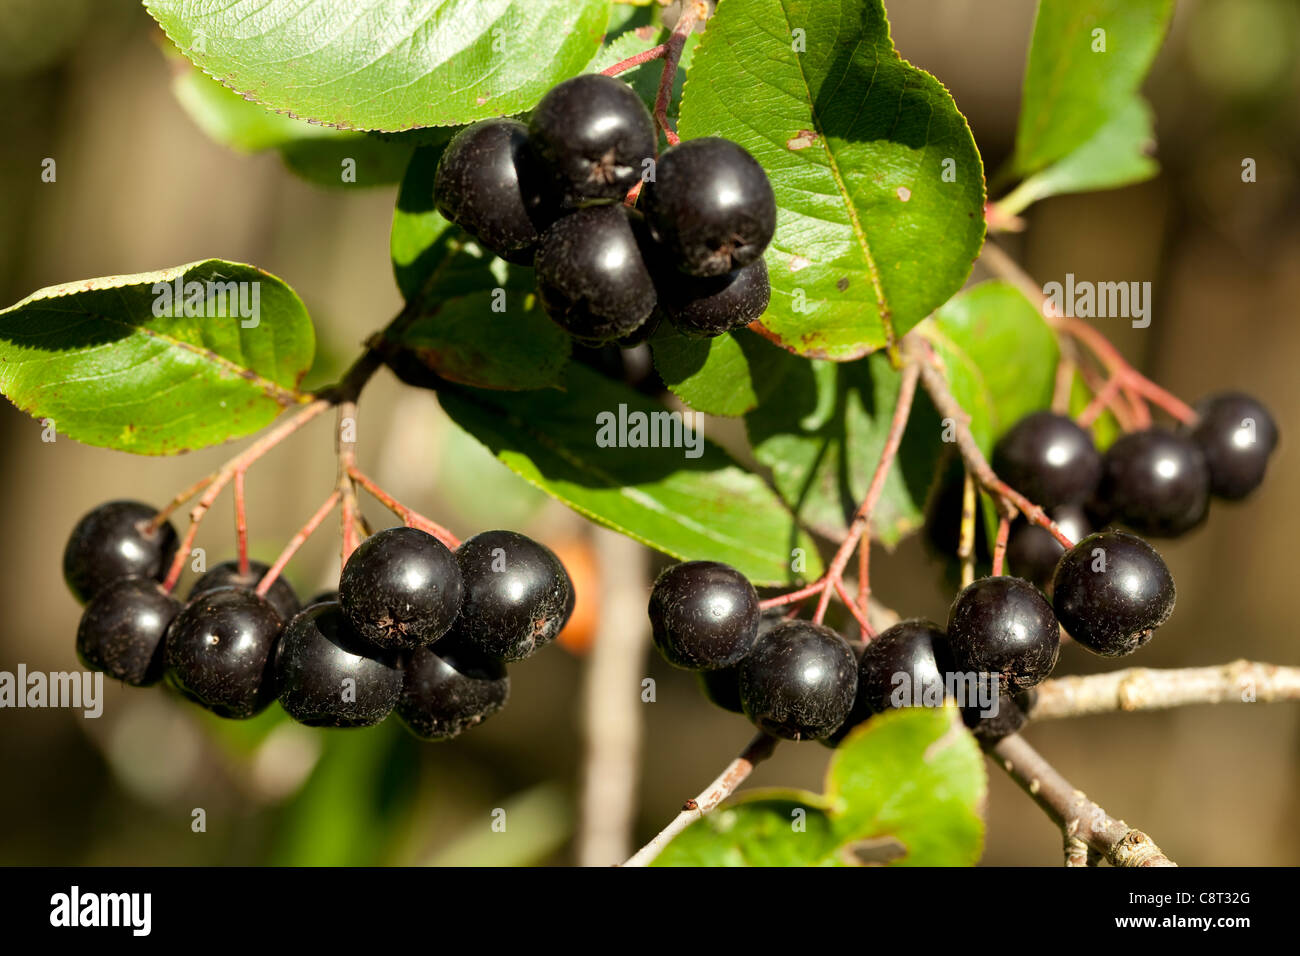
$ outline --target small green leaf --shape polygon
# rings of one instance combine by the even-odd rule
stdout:
[[[732,801],[694,823],[668,844],[651,865],[658,867],[755,866],[795,866],[826,865],[835,847],[831,821],[822,808],[824,801],[820,795],[792,790],[764,789]]]
[[[1131,111],[1134,98],[1165,36],[1174,9],[1174,0],[1040,0],[1027,62],[1013,168],[1021,177],[1035,173],[1070,155],[1093,139],[1103,127],[1125,111]]]
[[[767,254],[773,299],[761,322],[779,344],[806,356],[848,361],[893,342],[962,287],[984,238],[984,170],[968,126],[949,94],[935,78],[901,59],[894,49],[881,0],[722,0],[697,49],[684,89],[679,130],[683,138],[719,135],[740,143],[763,165],[771,180],[778,204],[777,231]]]
[[[837,845],[870,861],[873,855],[893,865],[964,866],[976,864],[982,851],[984,826],[980,814],[987,786],[982,754],[972,735],[963,727],[954,708],[907,708],[876,715],[848,736],[837,749],[829,768],[826,793]]]
[[[269,424],[282,410],[306,399],[296,389],[314,357],[314,330],[303,303],[283,281],[252,266],[218,260],[206,260],[156,272],[85,280],[42,289],[0,313],[0,392],[35,418],[52,420],[57,431],[84,443],[144,454],[174,454],[247,435]]]
[[[743,469],[719,447],[705,440],[701,432],[672,426],[682,420],[669,414],[665,407],[578,364],[568,364],[565,391],[495,392],[471,389],[443,389],[438,395],[450,418],[484,444],[513,471],[586,516],[679,559],[714,559],[733,565],[758,585],[779,585],[791,582],[792,549],[803,548],[808,579],[820,574],[821,564],[813,543],[797,526],[777,495],[756,475]],[[652,430],[660,447],[633,446],[633,442],[648,442]],[[638,421],[655,426],[636,431]]]
[[[580,71],[599,46],[609,14],[608,0],[425,0],[395,6],[387,0],[146,0],[146,7],[176,46],[204,71],[245,96],[272,109],[341,129],[400,131],[419,127],[455,125],[529,109],[553,84]]]

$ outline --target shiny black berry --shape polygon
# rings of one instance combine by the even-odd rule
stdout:
[[[168,521],[155,531],[149,525],[158,513],[152,506],[135,501],[117,500],[102,504],[83,516],[72,531],[63,555],[63,570],[66,583],[73,594],[83,604],[91,599],[101,587],[120,578],[138,576],[162,580],[174,556],[178,543],[174,526]]]
[[[169,625],[182,608],[180,602],[163,590],[157,581],[143,577],[121,578],[101,588],[85,609],[78,628],[76,644],[78,657],[85,666],[135,686],[147,686],[157,682],[163,675],[165,668],[164,639]]]
[[[411,648],[431,644],[447,632],[455,620],[462,600],[462,581],[455,557],[441,542],[424,531],[409,527],[393,527],[378,532],[364,541],[350,557],[342,573],[339,586],[340,603],[350,622],[366,639],[381,647],[390,649]]]
[[[993,744],[1005,737],[1022,729],[1029,720],[1029,715],[1037,698],[1037,690],[1032,688],[1013,695],[1002,693],[997,698],[995,707],[991,701],[988,706],[973,704],[962,708],[963,721],[981,743]]]
[[[353,629],[337,603],[320,603],[303,610],[284,628],[275,655],[275,682],[281,707],[294,719],[309,726],[362,727],[380,723],[394,709],[403,688],[403,673],[396,652],[384,651],[370,644]]]
[[[888,628],[868,643],[859,659],[859,699],[873,712],[912,706],[937,707],[944,703],[947,674],[952,670],[946,634],[938,625],[924,620],[907,620]]]
[[[635,214],[619,203],[582,208],[559,219],[543,234],[535,261],[538,295],[549,317],[584,344],[609,342],[631,334],[650,318],[657,301],[653,279],[643,260],[634,225]]]
[[[1173,578],[1161,556],[1142,538],[1120,531],[1107,531],[1084,538],[1062,558],[1056,570],[1053,604],[1061,625],[1077,643],[1099,655],[1109,657],[1125,656],[1140,648],[1169,617],[1175,605],[1176,593]]]
[[[1014,693],[1040,683],[1050,675],[1056,664],[1059,651],[1059,626],[1051,606],[1036,587],[1019,578],[998,576],[979,579],[961,591],[950,609],[947,631],[954,669],[968,673],[1001,674],[1002,690]]]
[[[770,299],[770,287],[765,260],[761,259],[723,276],[699,278],[677,275],[660,278],[660,296],[664,310],[675,327],[688,336],[713,337],[747,325],[765,312]]]
[[[1039,411],[1022,418],[996,443],[992,463],[999,477],[1035,503],[1048,510],[1064,505],[1083,503],[1092,495],[1101,477],[1102,461],[1090,434],[1070,418],[1047,411]]]
[[[220,716],[231,718],[248,718],[262,711],[276,697],[271,657],[284,623],[269,603],[250,591],[234,587],[207,592],[190,601],[171,623],[166,636],[167,679],[185,696]]]
[[[646,216],[651,232],[679,270],[695,276],[720,276],[759,260],[774,234],[777,208],[773,191],[765,171],[744,148],[731,141],[713,136],[686,141],[665,151],[657,163],[654,180],[644,183],[638,204]]]
[[[782,623],[760,638],[740,664],[739,691],[744,714],[760,729],[774,736],[795,740],[819,739],[830,735],[848,719],[856,695],[857,661],[848,643],[832,629],[806,621],[796,620]]]
[[[1010,573],[1027,580],[1044,590],[1049,588],[1057,562],[1065,550],[1063,545],[1046,529],[1019,517],[1012,524],[1007,544],[1006,559]],[[1074,504],[1053,509],[1048,515],[1071,541],[1078,542],[1093,531],[1084,506]]]
[[[575,597],[572,583],[560,560],[545,545],[517,532],[499,530],[483,532],[463,542],[455,553],[463,584],[461,611],[453,633],[488,655],[507,662],[524,659],[553,640],[567,622]]]
[[[722,709],[735,713],[743,713],[739,692],[739,664],[728,667],[696,672],[696,677],[702,693],[709,702]]]
[[[1105,521],[1125,524],[1139,533],[1151,536],[1178,536],[1200,525],[1208,510],[1210,477],[1204,454],[1190,437],[1157,427],[1122,435],[1110,446],[1104,457],[1102,478],[1091,510]]]
[[[509,681],[505,665],[451,635],[435,648],[420,648],[411,653],[406,665],[405,685],[396,708],[397,716],[416,736],[428,740],[448,739],[481,722],[504,707],[509,695]]]
[[[550,172],[561,201],[570,206],[594,199],[622,199],[639,180],[655,154],[656,132],[651,115],[637,94],[623,81],[598,74],[584,74],[565,81],[552,88],[533,109],[527,130],[531,152]]]
[[[1278,429],[1269,411],[1256,399],[1241,393],[1227,393],[1213,396],[1197,404],[1199,420],[1191,431],[1192,439],[1204,454],[1209,473],[1211,493],[1221,498],[1233,500],[1244,498],[1262,483],[1269,459],[1278,442]]]
[[[434,201],[441,214],[467,231],[487,250],[512,262],[531,264],[539,234],[536,222],[542,215],[540,207],[540,188],[527,151],[527,128],[521,123],[512,119],[496,118],[476,123],[459,132],[448,144],[440,159],[434,179]]]
[[[237,560],[224,561],[212,568],[196,581],[189,593],[190,600],[203,593],[225,587],[237,587],[252,591],[269,569],[265,563],[249,560],[249,573],[243,576],[239,573]],[[272,584],[265,596],[284,622],[289,621],[300,609],[299,601],[293,587],[280,575]]]
[[[667,568],[658,577],[653,587],[648,610],[655,644],[664,658],[673,666],[699,670],[722,668],[736,664],[751,650],[758,635],[760,612],[758,594],[745,576],[726,564],[709,561],[690,561]]]

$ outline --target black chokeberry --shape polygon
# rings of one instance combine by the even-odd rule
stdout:
[[[1189,436],[1157,427],[1122,435],[1108,449],[1103,460],[1103,474],[1091,510],[1106,522],[1115,521],[1126,525],[1139,533],[1152,536],[1178,536],[1199,525],[1206,515],[1208,507],[1210,478],[1204,455]]]
[[[775,234],[776,204],[773,189],[762,167],[744,148],[729,140],[713,136],[686,141],[666,150],[657,162],[654,179],[644,184],[639,201],[653,235],[680,270],[694,276],[720,276],[758,260]]]
[[[1064,546],[1046,529],[1019,517],[1012,524],[1007,544],[1006,559],[1010,572],[1029,581],[1045,591],[1050,585],[1056,565],[1064,551]],[[1052,509],[1049,516],[1070,541],[1078,542],[1094,530],[1083,506],[1075,504]]]
[[[858,681],[858,699],[872,712],[876,713],[891,709],[915,706],[938,707],[944,704],[948,672],[952,670],[946,633],[939,626],[927,620],[904,620],[882,632],[867,644],[859,658]]]
[[[634,225],[634,214],[621,204],[608,204],[582,208],[559,219],[543,234],[535,261],[538,295],[549,317],[573,336],[587,344],[609,342],[631,334],[650,318],[657,301],[654,283],[642,257]]]
[[[979,579],[960,591],[950,610],[947,631],[953,665],[956,670],[979,674],[1001,674],[1002,690],[1013,693],[1035,685],[1050,676],[1059,655],[1059,626],[1051,606],[1037,588],[1020,578],[997,576]]]
[[[527,150],[527,128],[517,120],[494,118],[475,123],[459,132],[447,145],[439,161],[434,180],[434,201],[441,214],[467,231],[490,252],[515,263],[531,264],[540,232],[536,221],[541,215],[540,186],[531,168],[532,160]]]
[[[370,644],[354,630],[337,603],[314,604],[296,615],[283,630],[275,655],[275,683],[280,704],[293,719],[311,726],[344,727],[370,726],[381,722],[395,707],[403,687],[403,672],[396,652],[385,651]]]
[[[765,260],[760,258],[748,265],[722,276],[701,278],[684,276],[661,276],[660,295],[664,310],[675,327],[688,336],[713,337],[747,325],[765,312],[770,300],[770,287]]]
[[[962,720],[980,743],[992,744],[1011,734],[1016,733],[1024,727],[1037,698],[1037,690],[1032,688],[1013,695],[1003,693],[998,696],[996,706],[987,708],[972,704],[962,708]]]
[[[739,691],[744,713],[758,728],[771,735],[792,740],[820,739],[831,735],[850,715],[856,695],[857,660],[848,643],[832,629],[803,620],[781,623],[762,637],[740,664]]]
[[[1048,411],[1039,411],[1023,417],[995,445],[992,463],[1000,478],[1035,503],[1049,511],[1060,506],[1085,502],[1093,493],[1101,477],[1102,460],[1089,433],[1068,417]]]
[[[711,561],[689,561],[667,568],[658,577],[652,590],[648,609],[654,641],[661,654],[669,663],[682,668],[705,670],[728,667],[737,663],[755,646],[761,613],[757,593],[746,577],[729,565]]]
[[[641,177],[655,153],[656,133],[653,119],[638,95],[624,81],[598,74],[584,74],[555,85],[538,103],[531,114],[528,130],[529,150],[551,173],[563,203],[571,206],[595,199],[622,199]]]
[[[269,569],[265,563],[249,560],[249,573],[241,576],[236,559],[221,563],[210,569],[196,581],[189,593],[190,600],[203,593],[225,587],[237,587],[252,591]],[[291,585],[280,575],[267,591],[266,598],[284,622],[289,621],[300,609],[299,600]]]
[[[405,684],[396,709],[398,717],[416,736],[428,740],[448,739],[481,722],[504,707],[509,695],[509,681],[505,665],[458,639],[453,634],[434,648],[420,648],[411,653],[406,665]]]
[[[368,537],[351,555],[341,575],[339,587],[340,603],[350,622],[368,641],[388,649],[411,648],[431,644],[445,634],[455,621],[462,599],[462,580],[454,554],[431,534],[412,527],[391,527]]]
[[[169,625],[181,609],[181,604],[152,578],[138,576],[119,579],[101,588],[87,605],[78,628],[76,646],[79,659],[88,667],[135,686],[146,686],[158,682],[165,670],[164,639]]]
[[[1148,641],[1156,628],[1165,623],[1174,609],[1176,594],[1173,578],[1161,556],[1142,538],[1120,531],[1106,531],[1084,538],[1065,554],[1054,573],[1054,610],[1062,626],[1078,644],[1101,656],[1118,657],[1132,653]]]
[[[463,584],[461,611],[453,633],[492,657],[508,662],[524,659],[555,638],[567,622],[575,600],[573,585],[561,561],[544,545],[524,535],[510,531],[485,531],[464,541],[455,553]]]
[[[283,623],[268,601],[245,589],[231,587],[203,593],[188,603],[173,620],[166,637],[167,678],[183,695],[220,716],[231,718],[248,718],[262,711],[275,697],[272,657]]]
[[[696,671],[696,678],[702,692],[707,700],[722,709],[735,713],[744,713],[739,696],[739,663],[730,666],[709,670]],[[774,608],[762,613],[757,630],[758,638],[785,621],[786,608]]]
[[[1269,411],[1253,397],[1240,393],[1225,393],[1210,397],[1197,404],[1199,418],[1190,435],[1204,455],[1209,472],[1211,493],[1223,499],[1238,500],[1245,497],[1262,483],[1269,459],[1278,442],[1278,429]]]
[[[82,517],[72,531],[63,555],[63,571],[67,585],[79,602],[86,603],[105,585],[123,577],[139,576],[162,580],[176,552],[178,542],[175,529],[169,520],[155,530],[151,525],[158,511],[148,504],[126,500],[115,500],[100,505]]]

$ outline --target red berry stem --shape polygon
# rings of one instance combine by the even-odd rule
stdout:
[[[179,493],[159,511],[149,524],[149,531],[156,531],[162,527],[177,509],[202,491],[215,480],[219,472],[215,472],[204,477],[188,488]]]
[[[708,14],[708,5],[700,0],[689,0],[683,7],[667,43],[663,57],[665,61],[653,110],[654,118],[662,130],[670,146],[676,145],[681,141],[667,119],[667,109],[670,101],[677,68],[687,39],[698,21],[705,19]]]
[[[239,574],[246,578],[249,573],[247,521],[246,512],[245,477],[246,470],[242,469],[235,472],[233,480],[233,490],[236,531],[237,557]]]
[[[1076,422],[1082,427],[1087,428],[1091,426],[1102,413],[1110,407],[1118,395],[1123,383],[1121,378],[1117,376],[1111,376],[1105,382],[1101,390],[1096,392],[1089,404],[1076,418]]]
[[[667,43],[658,45],[617,62],[601,71],[604,76],[615,76],[627,70],[648,62],[665,57],[668,49]]]
[[[357,533],[357,516],[359,511],[356,493],[351,471],[355,463],[355,444],[345,439],[345,431],[349,422],[355,428],[357,409],[356,401],[349,399],[339,403],[336,423],[337,488],[341,502],[340,526],[341,546],[341,568],[346,566],[351,555],[358,545],[360,540]]]
[[[336,488],[321,506],[288,543],[257,585],[256,592],[259,596],[265,596],[290,560],[340,501],[341,494]]]
[[[1009,534],[1010,521],[1005,515],[1000,518],[992,559],[992,575],[996,577],[1003,575],[1005,556]],[[1067,547],[1073,547],[1071,542]]]
[[[371,479],[354,466],[349,468],[349,474],[352,479],[403,520],[406,525],[422,530],[438,539],[449,548],[453,550],[459,546],[460,540],[446,528],[412,509],[402,504]]]

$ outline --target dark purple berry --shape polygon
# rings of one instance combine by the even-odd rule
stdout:
[[[350,622],[366,639],[383,648],[402,649],[431,644],[445,634],[455,621],[462,600],[462,582],[455,556],[440,541],[420,529],[395,526],[378,532],[365,540],[351,555],[342,573],[339,586],[340,603]]]
[[[852,710],[857,686],[857,661],[848,643],[830,628],[795,619],[775,627],[761,638],[740,664],[739,691],[744,713],[758,728],[771,735],[791,740],[806,740],[827,737],[842,725]]]
[[[413,734],[425,740],[446,740],[481,722],[504,707],[509,695],[509,681],[504,664],[457,639],[453,635],[433,649],[420,648],[411,653],[406,666],[405,686],[396,708],[398,716]]]
[[[575,599],[573,584],[560,560],[547,547],[522,534],[503,530],[483,532],[463,542],[455,553],[464,587],[460,615],[453,633],[488,655],[507,662],[524,659],[553,640],[568,621]]]
[[[696,276],[720,276],[758,260],[775,234],[776,204],[773,189],[761,165],[740,145],[722,138],[706,137],[686,141],[665,151],[656,166],[654,179],[644,184],[638,201],[654,236],[680,271]]]
[[[998,696],[996,706],[987,708],[976,705],[972,705],[962,708],[963,721],[980,743],[992,744],[1011,734],[1019,732],[1028,721],[1030,713],[1037,699],[1037,690],[1031,688],[1013,696],[1004,693]]]
[[[675,327],[684,334],[699,337],[713,337],[747,325],[765,312],[770,299],[770,287],[765,260],[760,258],[750,264],[723,276],[700,278],[677,275],[660,278],[660,296],[665,312]]]
[[[1050,585],[1057,562],[1065,550],[1063,545],[1046,529],[1019,517],[1012,524],[1007,544],[1006,559],[1011,574],[1027,580],[1045,591]],[[1049,515],[1065,536],[1076,543],[1093,531],[1085,509],[1079,505],[1066,505],[1053,510]]]
[[[146,686],[156,683],[163,675],[165,668],[164,641],[167,629],[181,608],[180,602],[169,594],[152,578],[130,577],[119,579],[101,588],[87,606],[79,624],[76,645],[79,659],[88,667],[135,686]]]
[[[1019,578],[999,576],[979,579],[961,591],[950,609],[947,631],[953,666],[958,671],[980,674],[1001,674],[1002,690],[1014,693],[1040,683],[1050,675],[1056,664],[1059,651],[1059,627],[1051,606],[1036,587]]]
[[[286,625],[275,654],[275,681],[281,706],[293,719],[310,726],[341,727],[369,727],[382,721],[394,709],[403,688],[403,673],[396,652],[384,651],[370,644],[354,630],[337,603],[320,603],[303,610]]]
[[[1262,483],[1269,459],[1278,442],[1278,429],[1269,411],[1256,399],[1241,393],[1226,393],[1210,397],[1197,404],[1199,418],[1190,435],[1204,455],[1209,472],[1211,493],[1221,498],[1232,500],[1244,498]]]
[[[1210,478],[1204,455],[1190,437],[1157,427],[1122,435],[1110,446],[1104,457],[1103,474],[1092,509],[1107,522],[1113,521],[1124,524],[1141,534],[1152,536],[1178,536],[1199,525],[1207,514]]]
[[[1101,477],[1102,461],[1090,434],[1068,417],[1041,410],[1022,418],[995,445],[992,464],[999,477],[1032,501],[1049,511],[1061,506],[1085,502],[1093,493]]]
[[[1061,625],[1077,643],[1100,656],[1117,657],[1133,653],[1150,639],[1154,630],[1167,621],[1175,605],[1176,593],[1173,578],[1161,556],[1141,538],[1121,531],[1107,531],[1084,538],[1061,559],[1054,576],[1054,608]]]
[[[223,718],[249,718],[260,712],[276,697],[271,658],[283,624],[271,604],[251,591],[231,587],[203,593],[188,603],[173,620],[166,637],[166,655],[169,681],[185,696]]]
[[[158,513],[152,506],[135,501],[117,500],[102,504],[83,516],[74,528],[64,551],[63,568],[66,583],[78,601],[84,604],[103,586],[120,578],[138,576],[161,581],[174,557],[178,542],[174,526],[168,521],[155,531],[149,526]]]
[[[252,591],[270,568],[265,563],[249,560],[249,574],[240,575],[236,559],[221,563],[207,571],[193,586],[188,594],[190,600],[203,593],[225,587],[237,587]],[[289,621],[300,609],[299,601],[292,587],[282,576],[278,576],[267,592],[266,597],[283,621]]]
[[[672,665],[688,669],[705,670],[729,667],[739,662],[753,647],[758,634],[760,611],[758,594],[745,576],[726,564],[708,561],[692,561],[669,567],[658,576],[652,591],[649,606],[654,641],[662,656]]]

